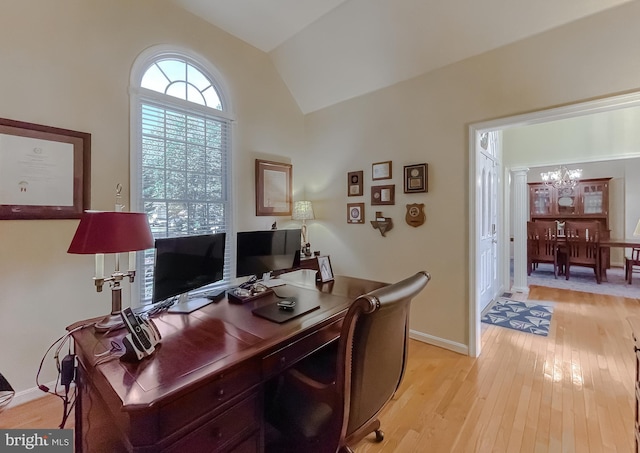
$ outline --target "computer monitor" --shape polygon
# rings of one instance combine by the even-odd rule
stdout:
[[[254,231],[237,233],[237,258],[236,277],[255,276],[259,278],[265,273],[293,268],[300,259],[301,229],[285,229],[282,230]]]
[[[223,279],[224,275],[224,265],[226,234],[222,233],[215,234],[166,238],[159,238],[155,240],[156,254],[153,281],[153,292],[152,301],[156,303],[167,299],[171,297],[181,295]]]

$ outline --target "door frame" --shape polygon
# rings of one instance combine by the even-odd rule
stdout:
[[[640,106],[640,92],[634,92],[590,101],[582,102],[554,108],[482,122],[474,123],[468,126],[469,164],[469,248],[468,261],[469,265],[468,332],[469,345],[468,350],[470,356],[475,357],[481,355],[481,330],[480,321],[481,317],[479,295],[476,290],[479,269],[478,262],[479,250],[477,236],[478,227],[477,208],[477,186],[476,182],[477,164],[477,135],[489,130],[502,130],[554,121],[624,108]],[[509,274],[509,259],[504,259],[509,249],[508,245],[510,240],[509,211],[508,207],[510,198],[508,179],[510,169],[503,166],[503,159],[508,150],[503,147],[499,157],[499,163],[503,170],[503,176],[499,189],[502,194],[503,202],[500,211],[501,217],[498,221],[502,232],[498,237],[498,248],[501,254],[497,264],[502,268],[497,272],[502,278],[504,287],[505,276]]]

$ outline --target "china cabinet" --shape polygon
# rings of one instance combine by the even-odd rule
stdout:
[[[600,178],[583,180],[577,183],[575,187],[558,188],[540,183],[529,183],[530,201],[530,214],[531,220],[548,220],[552,219],[560,221],[585,219],[601,221],[603,232],[609,229],[608,213],[609,195],[609,182],[611,178]]]

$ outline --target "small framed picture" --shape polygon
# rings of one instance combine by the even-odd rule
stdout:
[[[371,186],[371,205],[395,205],[395,185],[383,185],[379,186]]]
[[[347,183],[348,191],[348,196],[363,196],[363,171],[355,171],[353,172],[349,172],[347,177],[348,181]]]
[[[410,165],[404,167],[404,193],[409,193],[428,192],[427,182],[428,183],[427,173],[428,171],[428,166],[425,162],[421,164]]]
[[[330,261],[329,256],[317,256],[318,268],[319,270],[316,275],[316,280],[323,283],[335,280],[334,279],[333,273]]]
[[[372,163],[372,180],[377,180],[390,179],[392,176],[392,161],[386,161],[384,162]]]
[[[365,216],[364,211],[365,213],[365,207],[364,203],[347,203],[347,224],[363,224]]]

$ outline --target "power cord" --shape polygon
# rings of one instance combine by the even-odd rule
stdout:
[[[75,327],[55,341],[47,350],[41,360],[35,379],[37,387],[42,391],[55,396],[61,399],[63,403],[63,415],[59,428],[63,429],[70,414],[75,404],[76,399],[75,388],[72,396],[69,395],[72,383],[75,379],[76,365],[75,360],[75,352],[72,347],[72,343],[69,342],[72,334],[85,328],[95,325],[95,323],[89,323]],[[45,359],[54,347],[56,347],[54,357],[54,359],[58,373],[53,391],[44,384],[40,384],[39,379]],[[68,352],[60,362],[59,356],[63,348],[69,341]],[[64,388],[64,392],[62,395],[57,387],[61,384]]]

